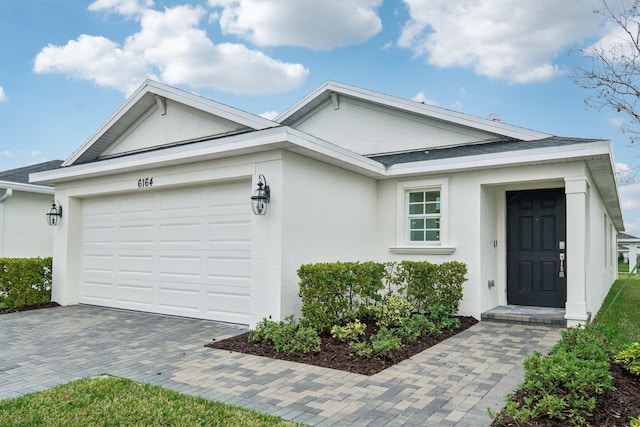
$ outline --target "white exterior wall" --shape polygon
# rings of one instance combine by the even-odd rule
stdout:
[[[295,128],[326,140],[360,154],[370,154],[412,150],[438,146],[453,145],[495,139],[496,135],[470,128],[466,128],[456,125],[421,116],[415,115],[409,117],[392,109],[366,103],[346,97],[339,97],[339,108],[335,109],[330,101],[301,122],[296,124]]]
[[[456,249],[450,254],[424,253],[395,253],[390,249],[396,245],[396,224],[405,218],[398,218],[395,203],[379,203],[379,219],[380,259],[397,260],[405,259],[422,260],[438,263],[454,260],[466,263],[468,267],[468,280],[464,286],[464,296],[459,313],[479,318],[481,313],[498,305],[507,305],[506,294],[506,191],[565,187],[565,178],[585,175],[586,167],[581,163],[567,163],[557,165],[542,165],[468,172],[448,175],[428,176],[423,177],[425,183],[447,179],[449,184],[449,212],[446,219],[449,234],[448,241],[442,244]],[[603,246],[597,240],[589,240],[593,234],[592,230],[585,238],[589,249],[589,259],[586,265],[572,266],[577,269],[587,270],[585,286],[588,290],[584,304],[596,311],[615,278],[615,265],[605,271]],[[598,197],[592,197],[589,207],[590,229],[597,228],[598,235],[603,236],[603,223],[604,207]],[[397,200],[398,184],[404,180],[381,181],[379,193],[379,200]],[[567,235],[567,255],[571,253],[576,240]],[[583,280],[577,275],[568,275],[568,287],[572,279]],[[609,258],[615,256],[615,245],[609,247]],[[615,237],[615,229],[609,219],[608,226]],[[489,280],[494,281],[494,287],[489,287]],[[592,223],[595,215],[598,219],[597,224]],[[411,181],[421,181],[413,177]]]
[[[284,153],[282,208],[282,306],[284,314],[299,313],[300,304],[297,270],[303,264],[322,262],[351,261],[371,261],[377,259],[376,240],[378,195],[377,190],[377,181],[333,166],[291,153]]]
[[[594,186],[589,179],[590,184],[589,199],[588,234],[587,262],[586,267],[587,277],[586,298],[587,310],[591,315],[591,321],[595,317],[603,302],[612,284],[617,278],[617,231],[611,220],[611,217],[597,191],[594,191]]]
[[[32,193],[14,190],[12,196],[8,197],[0,206],[2,210],[2,217],[0,237],[0,257],[47,257],[52,256],[53,244],[53,229],[47,223],[45,214],[51,206],[52,196],[47,194]],[[0,190],[0,196],[5,192]]]

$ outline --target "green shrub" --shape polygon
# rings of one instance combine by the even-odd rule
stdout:
[[[51,301],[51,290],[52,258],[0,258],[0,305],[8,307],[14,308],[47,303]]]
[[[412,304],[405,298],[394,295],[388,295],[369,310],[375,316],[377,325],[381,327],[399,327],[405,320],[411,316]]]
[[[465,264],[457,261],[447,262],[438,265],[426,262],[410,261],[402,261],[399,266],[397,283],[402,283],[408,299],[413,305],[414,310],[423,313],[427,312],[434,306],[441,306],[450,318],[457,314],[463,295],[463,289],[462,285],[466,280],[467,268]]]
[[[348,323],[344,326],[334,325],[331,330],[331,333],[333,337],[343,342],[357,341],[361,335],[363,335],[366,329],[367,325],[356,318],[354,321]]]
[[[320,351],[321,340],[316,330],[312,328],[299,325],[292,314],[283,320],[278,322],[264,318],[256,325],[255,329],[249,331],[248,341],[252,342],[256,342],[273,345],[276,352],[292,353],[299,352],[307,353]]]
[[[300,282],[299,295],[302,301],[303,323],[322,332],[329,332],[332,326],[339,325],[364,315],[370,306],[378,306],[385,288],[387,296],[398,295],[407,299],[412,305],[411,311],[427,314],[433,321],[456,316],[463,296],[463,284],[466,279],[467,268],[465,264],[456,261],[439,264],[434,264],[422,261],[403,261],[399,263],[351,262],[323,263],[302,265],[298,271]],[[392,323],[386,324],[390,326],[396,320],[390,319]],[[385,326],[385,319],[381,324]]]
[[[403,342],[408,343],[416,341],[419,337],[430,334],[437,331],[437,327],[427,316],[419,314],[415,314],[404,320],[401,326],[397,328],[396,333],[401,339]]]
[[[403,345],[401,338],[394,333],[394,331],[385,327],[381,327],[378,332],[370,337],[371,347],[374,353],[382,357],[387,357],[391,351],[401,349]]]
[[[379,292],[384,288],[383,280],[385,269],[383,264],[371,262],[339,262],[333,263],[306,264],[299,267],[300,289],[299,294],[302,300],[302,316],[305,324],[321,332],[329,332],[333,325],[342,324],[346,321],[357,318],[365,307],[381,299]]]
[[[640,342],[635,342],[630,344],[625,348],[614,356],[614,360],[623,367],[631,373],[636,375],[640,375]]]
[[[640,427],[640,415],[635,417],[634,417],[630,419],[630,426],[628,427]]]
[[[567,420],[573,425],[583,425],[595,407],[597,395],[601,395],[614,388],[613,379],[609,371],[608,355],[603,344],[603,337],[595,327],[589,325],[583,328],[574,328],[563,332],[561,340],[554,346],[546,357],[537,352],[524,361],[525,373],[524,383],[520,387],[526,394],[522,406],[509,397],[503,413],[512,417],[517,422],[523,422],[543,415],[556,420]]]

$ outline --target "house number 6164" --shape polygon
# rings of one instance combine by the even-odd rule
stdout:
[[[148,177],[146,178],[142,178],[138,179],[138,188],[145,188],[153,186],[153,177]]]

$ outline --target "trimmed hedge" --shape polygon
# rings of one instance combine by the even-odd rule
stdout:
[[[320,331],[329,332],[333,326],[359,317],[364,308],[381,299],[380,291],[384,288],[383,280],[385,273],[385,265],[373,262],[338,262],[332,263],[304,264],[298,270],[300,290],[299,294],[302,300],[302,313],[304,321]]]
[[[51,301],[52,265],[52,257],[46,258],[0,258],[0,306],[11,308],[15,308],[39,304],[45,304]]]
[[[456,315],[463,295],[462,285],[466,280],[467,266],[457,261],[434,264],[427,262],[403,261],[399,263],[351,262],[323,263],[302,265],[299,269],[300,287],[299,295],[302,300],[302,310],[303,322],[323,332],[329,332],[334,325],[342,325],[360,317],[383,299],[385,288],[387,296],[394,295],[406,298],[411,304],[411,311],[438,317],[452,317]]]

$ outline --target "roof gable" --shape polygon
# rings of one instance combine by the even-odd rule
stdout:
[[[229,133],[263,129],[279,125],[275,122],[211,100],[148,79],[129,97],[115,113],[64,162],[63,166],[91,162],[103,157],[142,151],[167,145],[184,143],[194,140],[218,137]]]
[[[274,119],[274,121],[303,131],[366,155],[378,153],[404,151],[426,148],[472,144],[500,140],[536,140],[549,137],[552,135],[502,123],[498,121],[480,118],[409,100],[339,83],[328,81],[319,87],[293,106]]]

